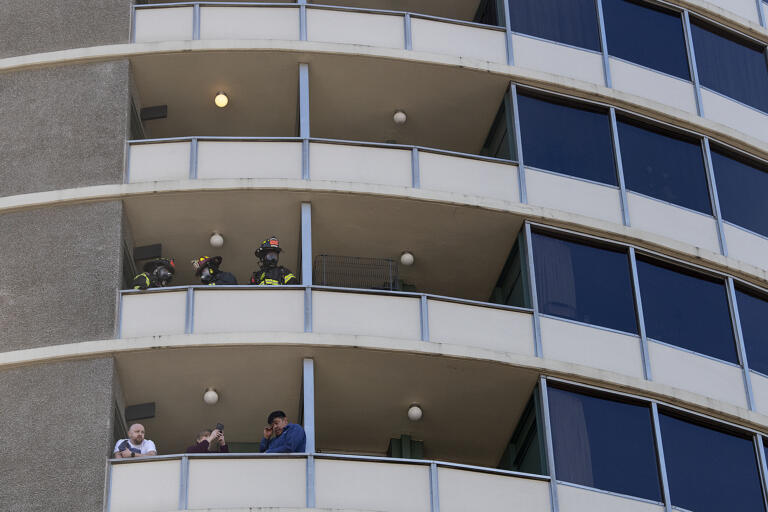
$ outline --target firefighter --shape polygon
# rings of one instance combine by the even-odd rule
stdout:
[[[300,284],[295,275],[288,269],[282,266],[278,266],[279,254],[282,250],[279,246],[279,240],[273,236],[262,242],[260,247],[254,252],[260,261],[260,269],[252,274],[250,284],[257,285],[287,285]]]
[[[196,276],[200,277],[202,284],[213,285],[238,285],[237,281],[234,275],[228,272],[222,271],[218,268],[222,260],[222,256],[217,256],[211,257],[207,256],[203,256],[191,261]]]
[[[175,273],[175,262],[173,258],[158,258],[145,263],[143,267],[144,272],[134,277],[131,285],[132,289],[144,290],[150,288],[164,287],[169,285]]]

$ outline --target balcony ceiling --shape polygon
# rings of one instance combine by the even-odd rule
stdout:
[[[145,196],[126,199],[125,206],[135,246],[163,243],[163,255],[176,257],[177,274],[174,284],[199,284],[191,269],[190,259],[204,255],[222,255],[222,268],[234,273],[241,284],[248,284],[249,274],[259,267],[253,252],[261,240],[273,234],[279,237],[284,250],[280,262],[297,273],[300,269],[300,202],[312,200],[313,255],[325,254],[398,259],[402,251],[409,250],[415,255],[415,264],[410,267],[400,266],[400,277],[420,291],[483,301],[488,300],[521,226],[521,219],[511,215],[474,208],[391,198],[331,193],[307,193],[258,190],[254,191],[210,192]],[[224,248],[213,250],[207,240],[215,230],[225,237]]]
[[[219,347],[158,350],[116,355],[120,380],[127,404],[156,402],[156,417],[143,421],[150,439],[156,442],[161,454],[182,452],[199,430],[223,422],[229,442],[258,442],[268,413],[274,409],[284,409],[292,421],[299,421],[302,357],[315,358],[317,446],[321,451],[385,455],[389,439],[405,433],[425,442],[425,457],[495,467],[499,460],[536,382],[536,374],[491,363],[364,350],[299,347]],[[202,395],[207,386],[214,386],[220,394],[220,402],[213,406],[203,404]],[[413,403],[421,404],[425,415],[420,422],[410,422],[406,416],[407,407]]]
[[[168,118],[143,122],[147,139],[183,136],[277,136],[288,137],[297,135],[298,66],[293,58],[289,59],[274,53],[262,52],[257,55],[241,53],[178,54],[142,56],[132,59],[132,65],[136,99],[138,108],[160,105],[168,105]],[[216,107],[212,101],[218,91],[225,91],[230,97],[230,104],[224,109]]]
[[[312,137],[410,144],[477,154],[481,149],[500,104],[508,83],[504,77],[462,69],[375,58],[292,52],[241,51],[138,56],[132,59],[138,106],[168,105],[168,118],[144,122],[147,138],[190,136],[297,136],[298,62],[308,62],[310,71],[310,121]],[[218,90],[226,91],[231,97],[230,105],[223,110],[214,106],[213,97]],[[399,108],[408,114],[406,125],[396,126],[391,117]]]

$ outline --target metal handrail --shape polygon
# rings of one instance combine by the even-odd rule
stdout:
[[[346,6],[338,6],[322,4],[306,4],[306,9],[331,10],[387,15],[408,16],[413,18],[426,19],[448,23],[505,32],[506,28],[502,26],[492,25],[469,21],[424,14],[408,11],[404,11]],[[144,10],[156,8],[205,6],[228,7],[271,7],[298,8],[301,4],[296,3],[242,2],[190,1],[192,2],[174,2],[159,4],[133,5],[134,10]]]
[[[132,139],[125,141],[129,146],[191,141],[195,140],[199,141],[264,142],[301,142],[306,139],[311,143],[316,143],[397,149],[408,150],[414,150],[431,153],[505,164],[510,165],[516,165],[517,161],[486,156],[418,145],[411,145],[391,143],[312,137],[305,139],[298,137],[261,137],[239,136],[230,137],[220,136],[184,136],[179,137],[144,139]]]
[[[250,291],[257,290],[268,291],[291,290],[313,290],[334,292],[392,296],[416,298],[424,297],[430,300],[453,303],[532,314],[534,309],[524,307],[493,303],[455,297],[426,293],[391,290],[385,290],[358,288],[340,287],[320,285],[287,285],[279,286],[257,285],[219,285],[215,286],[201,285],[182,285],[159,288],[152,288],[145,290],[119,290],[120,296],[129,295],[177,292],[192,290],[210,291],[223,290],[231,290]]]

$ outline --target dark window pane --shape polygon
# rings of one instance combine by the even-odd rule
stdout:
[[[600,51],[600,41],[598,29],[597,15],[594,0],[509,0],[510,18],[512,31],[530,35],[592,50]]]
[[[702,85],[768,113],[768,66],[763,47],[735,37],[731,34],[697,21],[692,24],[692,34],[699,78]]]
[[[661,430],[672,505],[699,512],[748,511],[764,511],[756,457],[752,440],[725,433],[662,414],[660,418]]]
[[[535,233],[533,237],[535,272],[539,309],[543,313],[633,333],[637,332],[633,295],[627,253],[599,248]]]
[[[748,162],[741,158],[737,159],[720,152],[712,150],[713,165],[719,200],[723,218],[728,221],[760,234],[768,236],[768,200],[768,166],[760,165],[755,162]]]
[[[616,179],[610,123],[607,113],[584,109],[520,94],[518,98],[523,154],[526,165],[613,185],[617,183]]]
[[[618,127],[622,161],[626,184],[628,189],[711,215],[711,210],[702,150],[699,141],[680,137],[649,127],[641,126],[634,122],[626,120],[618,120]]]
[[[680,14],[630,0],[603,0],[603,5],[609,54],[686,80],[690,78],[683,26]]]
[[[512,135],[509,131],[509,117],[507,107],[508,100],[506,94],[504,99],[501,103],[500,107],[492,124],[480,154],[484,156],[489,156],[502,159],[511,159],[511,151],[512,143],[511,139]]]
[[[766,319],[768,319],[768,301],[755,295],[746,293],[738,289],[736,292],[741,328],[750,368],[768,375],[768,330],[766,330]]]
[[[556,476],[560,480],[637,497],[660,501],[661,497],[651,418],[649,408],[565,391],[549,387],[549,398]]]
[[[648,337],[727,361],[736,363],[737,359],[725,287],[723,282],[692,275],[638,259],[638,274],[646,329]]]

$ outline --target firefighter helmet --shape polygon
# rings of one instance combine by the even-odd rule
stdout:
[[[282,250],[279,245],[279,241],[277,237],[273,236],[261,242],[260,248],[255,251],[255,255],[261,259],[265,252],[271,250],[275,251],[279,253]]]
[[[151,273],[160,267],[165,267],[171,274],[175,273],[175,262],[173,258],[158,258],[147,262],[144,264],[143,268],[145,272]]]
[[[200,276],[204,268],[209,265],[217,267],[221,264],[222,260],[222,256],[216,256],[212,257],[208,256],[202,256],[191,261],[196,276]]]

